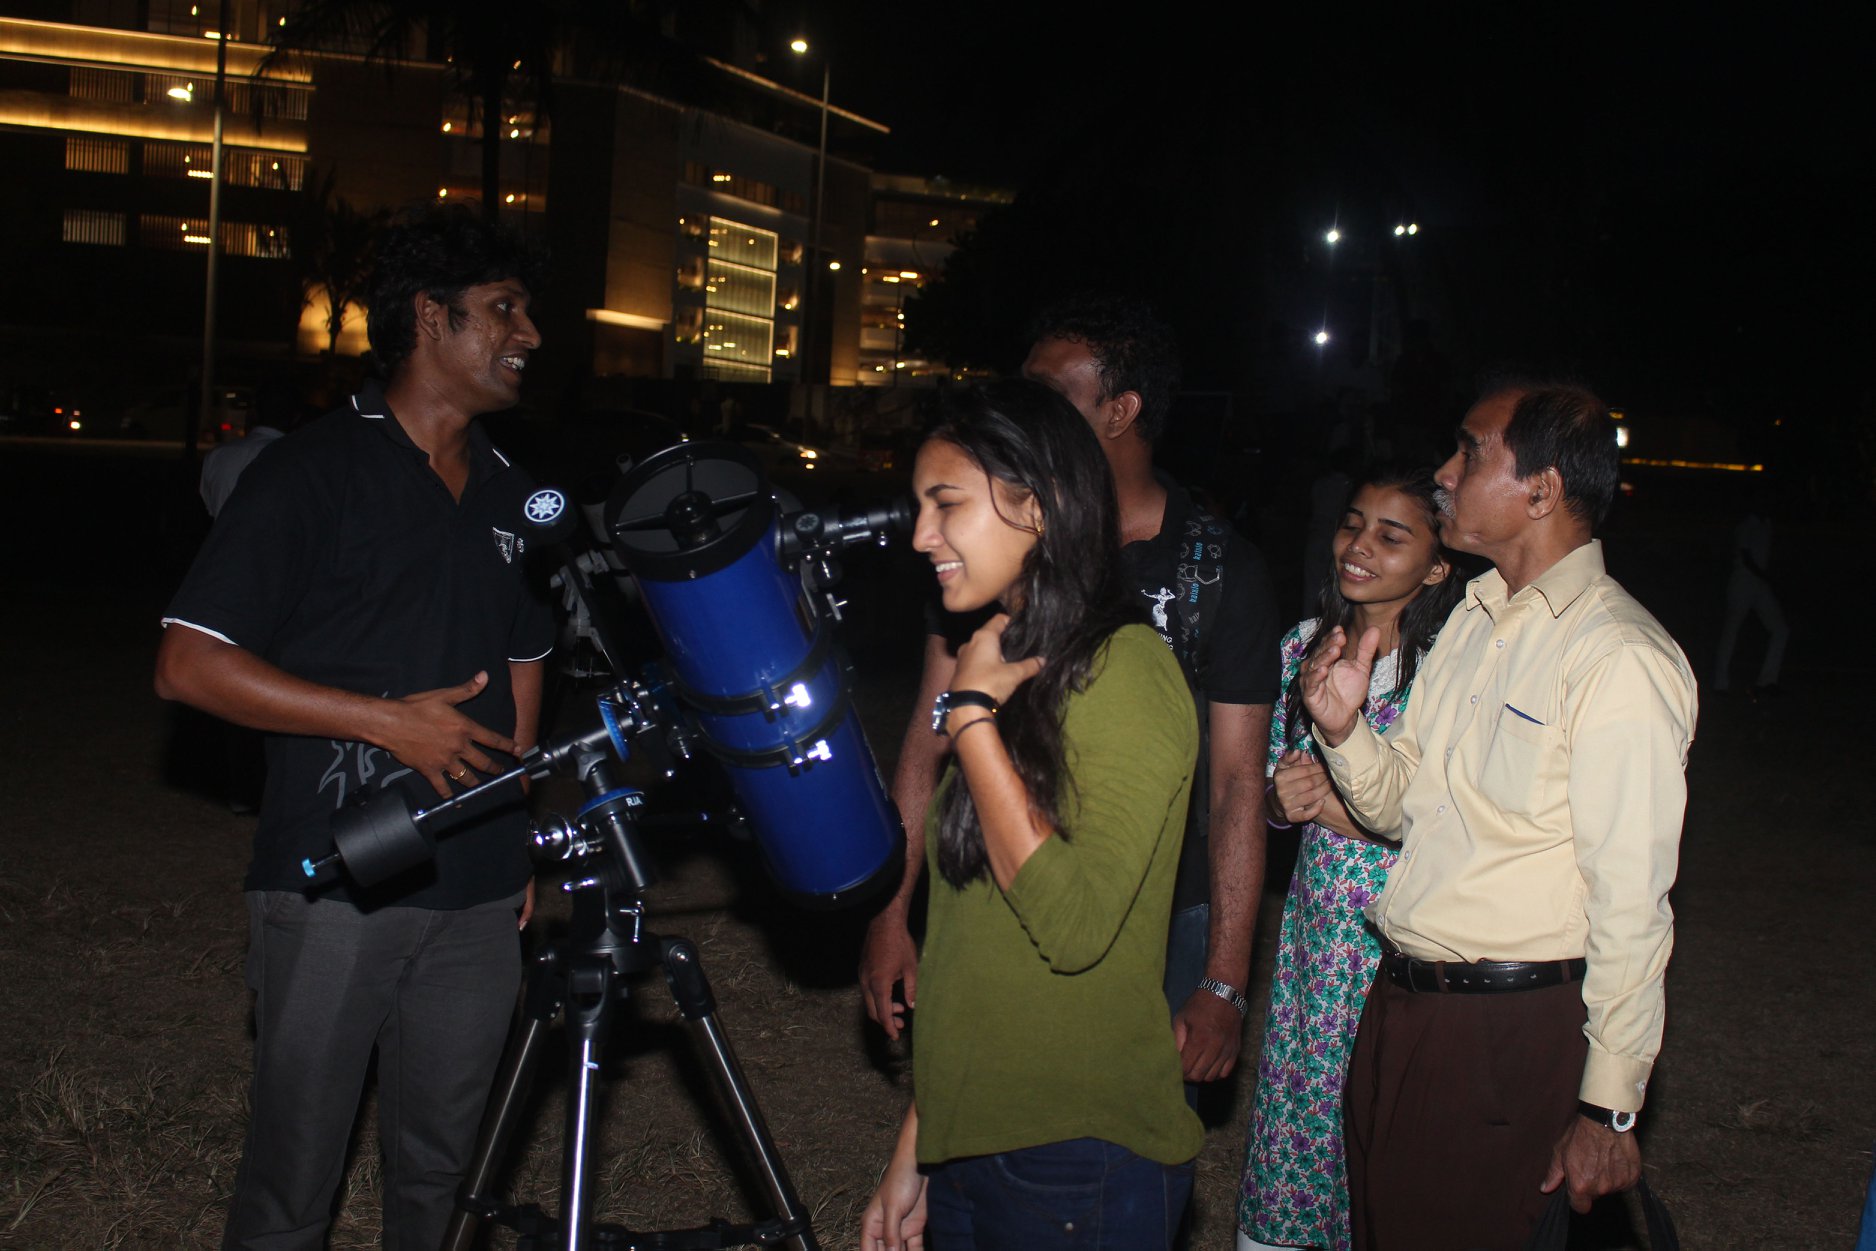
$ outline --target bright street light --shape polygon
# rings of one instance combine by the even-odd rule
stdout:
[[[1340,230],[1332,227],[1324,236],[1326,242],[1333,245],[1339,242],[1342,237]]]
[[[1324,329],[1319,331],[1313,336],[1313,340],[1318,347],[1326,346],[1331,338],[1328,330]]]
[[[823,69],[820,100],[819,137],[816,154],[814,194],[812,204],[805,305],[802,317],[802,382],[812,383],[816,358],[812,319],[820,313],[824,296],[816,274],[815,264],[821,253],[830,104],[831,63],[824,51],[820,57]],[[805,56],[811,47],[805,36],[797,36],[789,44],[792,53]],[[839,261],[831,260],[827,264],[828,271],[839,271]]]

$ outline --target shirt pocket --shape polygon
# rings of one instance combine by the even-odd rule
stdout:
[[[1545,724],[1507,703],[1500,711],[1479,774],[1479,792],[1495,807],[1507,813],[1536,817],[1551,806],[1551,793],[1556,783],[1556,764],[1561,747],[1561,735],[1557,728]]]

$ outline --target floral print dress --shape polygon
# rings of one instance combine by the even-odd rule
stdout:
[[[1379,961],[1380,947],[1365,925],[1363,910],[1381,891],[1398,854],[1392,847],[1344,837],[1314,824],[1305,824],[1282,921],[1255,1100],[1248,1128],[1238,1226],[1254,1240],[1272,1245],[1347,1249],[1352,1241],[1342,1133],[1342,1106],[1345,1075],[1362,1007]],[[1406,692],[1389,699],[1399,665],[1398,654],[1376,658],[1365,716],[1375,733],[1384,733],[1407,704]],[[1318,623],[1312,619],[1295,626],[1282,640],[1282,690],[1289,690]],[[1289,745],[1282,699],[1276,705],[1269,742],[1270,772]],[[1296,745],[1313,753],[1315,745],[1305,734]]]

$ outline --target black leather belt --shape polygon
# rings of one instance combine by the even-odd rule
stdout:
[[[1383,952],[1380,968],[1393,983],[1409,991],[1439,993],[1496,993],[1546,988],[1580,980],[1586,971],[1585,958],[1535,962],[1504,961],[1471,963],[1420,960],[1398,952]]]

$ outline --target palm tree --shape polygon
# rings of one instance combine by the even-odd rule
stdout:
[[[362,307],[370,275],[371,247],[389,215],[383,208],[362,212],[343,197],[334,195],[335,174],[329,170],[309,178],[289,227],[289,240],[300,282],[302,308],[320,291],[327,297],[328,355],[334,355],[349,307]]]
[[[530,98],[542,115],[549,111],[557,62],[578,59],[578,72],[602,74],[619,66],[630,52],[658,40],[647,14],[660,7],[655,0],[526,0],[522,3],[487,0],[307,0],[273,32],[275,49],[262,64],[261,72],[319,51],[347,51],[390,66],[417,53],[425,60],[442,59],[453,71],[457,89],[471,100],[482,129],[482,205],[492,218],[500,205],[500,147],[508,105],[513,99]]]

